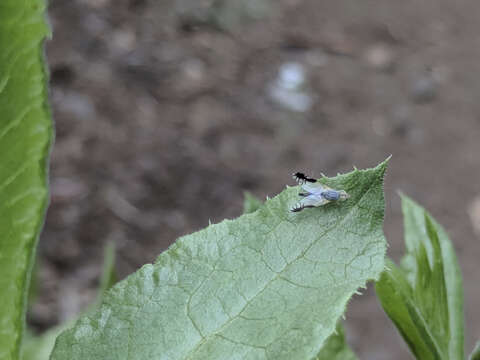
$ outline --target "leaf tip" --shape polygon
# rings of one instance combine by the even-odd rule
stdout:
[[[385,173],[392,155],[389,155],[385,160],[378,165],[377,166],[375,169],[376,170],[382,175]]]

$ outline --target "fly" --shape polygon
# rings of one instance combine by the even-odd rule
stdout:
[[[320,183],[317,179],[311,178],[300,172],[293,173],[293,178],[301,185],[304,192],[300,192],[299,195],[303,198],[294,206],[289,210],[293,212],[298,212],[306,208],[319,207],[331,202],[344,200],[349,198],[349,195],[343,190],[336,190]]]

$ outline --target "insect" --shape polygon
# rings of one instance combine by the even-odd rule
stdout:
[[[311,178],[300,172],[293,173],[293,178],[300,184],[305,192],[300,192],[299,196],[304,197],[294,206],[289,210],[293,212],[298,212],[306,208],[309,208],[322,206],[330,202],[348,199],[349,195],[343,190],[335,190],[319,182],[315,179]]]

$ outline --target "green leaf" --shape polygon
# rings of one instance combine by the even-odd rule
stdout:
[[[64,331],[72,327],[75,321],[68,321],[65,323],[57,326],[38,336],[31,334],[27,331],[22,346],[22,353],[21,360],[47,360],[49,359],[57,337],[60,334]]]
[[[336,333],[332,334],[324,343],[320,352],[315,358],[315,360],[356,360],[357,358],[350,348],[346,342],[344,329],[340,322],[339,322],[336,329]]]
[[[385,311],[393,322],[417,359],[438,359],[439,355],[432,343],[424,326],[417,325],[423,320],[415,310],[415,306],[411,297],[412,290],[406,279],[404,272],[393,263],[387,260],[387,268],[390,270],[382,273],[380,280],[376,284],[376,291],[378,296]]]
[[[244,198],[243,213],[246,214],[254,212],[260,208],[263,204],[260,200],[247,191],[245,191],[244,194]]]
[[[343,313],[350,297],[370,279],[377,279],[384,266],[385,241],[382,230],[384,209],[383,178],[386,166],[386,161],[374,169],[359,171],[320,180],[333,188],[344,189],[350,193],[350,199],[297,213],[291,213],[288,209],[298,201],[299,187],[288,188],[253,213],[244,215],[235,220],[226,220],[193,234],[181,238],[159,257],[154,265],[149,264],[116,285],[108,292],[99,311],[90,316],[82,317],[73,328],[60,335],[52,355],[52,360],[67,359],[211,359],[311,359],[317,355],[323,342],[334,332],[337,320]]]
[[[387,266],[391,269],[383,273],[380,280],[376,285],[377,293],[384,309],[395,324],[415,356],[419,359],[464,359],[463,289],[461,275],[453,247],[445,231],[425,210],[406,196],[402,196],[402,206],[404,217],[404,228],[407,253],[402,262],[402,266],[398,267],[390,262]]]
[[[47,161],[52,132],[49,107],[47,103],[46,74],[43,53],[43,40],[49,31],[44,18],[45,5],[43,1],[35,0],[0,0],[0,178],[0,256],[0,359],[18,359],[20,351],[31,270],[33,266],[38,235],[42,225],[47,201]]]
[[[469,358],[471,360],[480,360],[480,341],[477,341],[476,345],[474,349]]]
[[[55,327],[38,336],[29,333],[28,330],[24,339],[22,347],[22,360],[47,360],[49,359],[55,343],[57,336],[74,325],[75,320],[70,320],[65,323]],[[108,242],[104,251],[104,257],[102,274],[98,291],[97,301],[86,310],[88,312],[92,312],[99,307],[103,299],[105,292],[116,283],[115,262],[115,246],[113,242]]]
[[[115,242],[108,242],[105,247],[104,252],[104,257],[102,273],[99,286],[97,299],[96,303],[96,307],[100,306],[100,305],[107,290],[111,288],[117,281],[117,277],[115,269]]]

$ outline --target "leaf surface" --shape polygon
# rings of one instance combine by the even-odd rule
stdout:
[[[45,5],[43,1],[35,0],[1,0],[0,6],[0,235],[0,359],[18,359],[24,328],[25,312],[28,294],[30,275],[34,260],[38,234],[42,225],[47,201],[47,166],[48,150],[52,135],[52,127],[47,100],[46,83],[47,79],[43,55],[43,40],[49,31],[44,18]]]
[[[82,317],[73,328],[63,333],[57,340],[52,359],[116,359],[213,359],[312,359],[317,355],[323,342],[334,332],[338,318],[344,313],[347,300],[370,279],[377,279],[384,266],[385,241],[382,230],[384,209],[383,178],[386,166],[386,161],[378,167],[320,180],[332,188],[344,189],[352,196],[348,200],[292,214],[288,209],[298,201],[299,187],[290,187],[252,213],[244,215],[235,220],[227,220],[177,240],[168,250],[161,254],[155,264],[149,264],[116,285],[107,293],[100,309],[93,315]]]

